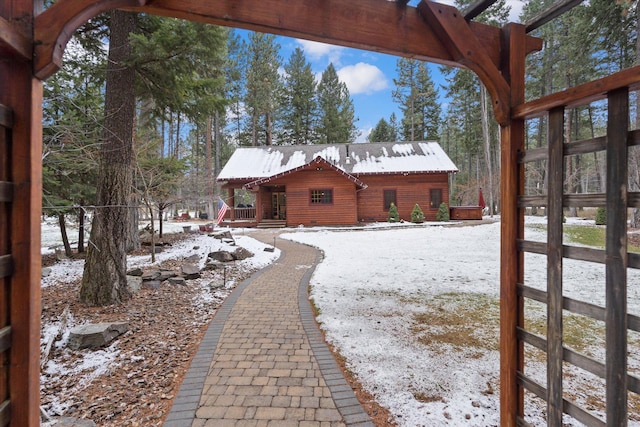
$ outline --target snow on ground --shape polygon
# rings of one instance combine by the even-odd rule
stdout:
[[[458,227],[437,225],[379,230],[296,232],[281,237],[319,247],[324,253],[324,258],[312,277],[312,298],[322,314],[318,317],[329,341],[337,347],[363,385],[384,406],[389,408],[399,425],[407,427],[453,425],[484,426],[499,425],[499,354],[498,350],[500,223]],[[604,304],[604,265],[566,261],[564,265],[565,295],[597,304]],[[525,258],[526,285],[546,288],[546,259],[527,254]],[[546,383],[544,361],[533,352],[526,371],[542,384]],[[630,274],[629,311],[640,314],[640,290],[638,277]],[[534,425],[546,425],[543,408],[535,401],[527,401],[527,420]],[[546,219],[532,219],[526,230],[526,240],[545,241],[546,235],[540,225]],[[584,351],[604,361],[603,341],[597,337],[590,337]],[[582,390],[595,383],[588,378],[567,388],[567,392],[579,400],[584,397]],[[539,304],[527,304],[525,311],[534,322],[541,321],[545,308]],[[637,370],[640,366],[637,356],[630,356],[630,368]],[[569,375],[585,376],[574,368]],[[471,322],[472,328],[464,329],[465,322]]]

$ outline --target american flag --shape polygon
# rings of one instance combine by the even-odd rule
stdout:
[[[223,219],[229,207],[221,198],[219,198],[218,207],[217,224],[219,225]]]

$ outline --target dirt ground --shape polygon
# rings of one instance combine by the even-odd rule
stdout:
[[[86,306],[78,300],[80,282],[49,286],[42,290],[42,325],[59,321],[66,309],[77,323],[93,323],[123,321],[129,322],[129,331],[118,339],[119,353],[112,369],[92,380],[79,392],[71,395],[70,390],[77,390],[78,377],[71,373],[64,375],[48,375],[44,369],[41,375],[41,404],[46,414],[54,415],[59,400],[69,403],[68,410],[61,416],[92,420],[100,427],[119,426],[161,426],[170,409],[184,375],[215,312],[221,301],[205,306],[193,303],[201,293],[195,286],[163,285],[156,290],[142,288],[128,303],[99,308]],[[335,355],[357,396],[377,426],[392,426],[390,414],[376,403],[372,396],[366,393],[345,367],[344,359]],[[73,351],[53,346],[48,356],[49,360],[73,364],[83,350]],[[237,284],[252,273],[232,268],[227,270],[227,278],[233,278]],[[165,241],[171,243],[187,236],[182,234],[165,235]],[[43,266],[55,264],[55,257],[47,256],[43,258]],[[163,267],[173,267],[177,263],[169,261]]]

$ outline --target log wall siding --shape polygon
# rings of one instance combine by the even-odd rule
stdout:
[[[368,188],[358,192],[358,219],[365,222],[378,221],[388,221],[388,211],[384,210],[384,190],[396,190],[396,203],[400,218],[407,221],[411,221],[411,212],[417,202],[424,212],[426,221],[435,221],[438,208],[430,209],[430,189],[442,189],[442,201],[449,206],[449,197],[448,174],[414,174],[406,176],[399,174],[397,175],[380,175],[358,176],[361,180],[367,184]]]
[[[288,226],[296,226],[301,224],[306,226],[323,225],[355,225],[358,220],[356,213],[356,188],[355,184],[333,170],[319,170],[311,169],[301,171],[272,181],[268,185],[278,185],[286,187],[287,207],[286,220]],[[333,193],[333,204],[310,204],[310,191],[314,189],[331,189]]]

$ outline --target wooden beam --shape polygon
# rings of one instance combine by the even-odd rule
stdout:
[[[536,29],[582,3],[584,0],[559,0],[559,1],[550,6],[535,16],[525,22],[526,32],[528,33]]]
[[[422,1],[418,8],[425,18],[430,27],[433,27],[441,41],[452,54],[455,61],[475,72],[486,87],[492,98],[495,117],[499,124],[506,125],[510,118],[510,88],[499,69],[486,53],[481,43],[477,38],[464,18],[456,8],[442,4],[429,1]]]
[[[547,227],[547,346],[547,424],[551,427],[562,427],[563,401],[563,378],[562,374],[563,350],[562,342],[563,334],[563,288],[562,284],[563,232],[563,211],[564,155],[563,151],[564,141],[564,109],[560,107],[551,111],[549,118],[549,154],[548,165],[549,169],[547,203],[548,222]]]
[[[634,66],[606,77],[577,86],[525,103],[515,105],[512,110],[512,118],[518,118],[529,119],[545,115],[550,110],[557,107],[563,106],[567,108],[583,105],[606,98],[608,92],[625,87],[629,87],[631,91],[640,89],[640,66]]]
[[[144,5],[147,0],[105,0],[101,1],[63,0],[56,3],[35,18],[34,28],[35,47],[34,52],[34,75],[43,80],[55,73],[61,66],[64,49],[75,31],[90,19],[101,13],[114,9]]]
[[[463,17],[464,15],[465,20],[471,20],[478,16],[498,1],[499,0],[477,0],[471,4],[462,11]]]
[[[525,130],[523,120],[512,120],[506,125],[501,126],[501,173],[500,190],[502,205],[501,219],[500,272],[500,424],[504,427],[515,427],[524,415],[524,395],[522,384],[519,380],[519,372],[523,372],[523,343],[517,339],[517,328],[524,325],[524,299],[518,295],[517,285],[524,282],[524,253],[518,250],[518,241],[524,240],[524,210],[518,206],[518,197],[524,194],[524,166],[518,162],[519,154],[524,151]],[[517,24],[508,24],[504,30],[505,48],[503,61],[506,65],[504,71],[505,79],[511,87],[511,104],[519,104],[524,100],[525,40],[524,26]]]
[[[10,350],[3,354],[2,378],[8,370],[8,411],[3,412],[9,416],[11,426],[38,426],[40,419],[39,405],[40,401],[39,376],[41,296],[40,290],[41,270],[40,233],[42,180],[42,83],[33,77],[31,59],[5,58],[0,62],[0,103],[13,111],[13,127],[4,136],[0,136],[0,159],[9,159],[6,165],[9,169],[0,172],[0,180],[13,182],[13,200],[0,209],[0,239],[8,238],[8,247],[0,241],[0,250],[8,249],[13,259],[13,270],[11,276],[0,280],[4,286],[0,293],[0,319],[10,324],[12,332]],[[0,16],[16,25],[24,25],[22,35],[28,34],[32,47],[31,33],[34,16],[40,11],[42,1],[0,0]],[[16,31],[14,26],[8,30]]]
[[[629,124],[629,92],[626,87],[608,94],[608,106],[606,175],[607,214],[606,241],[606,292],[605,318],[606,334],[606,413],[608,426],[623,426],[627,425],[627,294],[627,204],[628,158],[627,140]]]
[[[22,34],[21,29],[17,27],[11,22],[0,16],[0,57],[5,58],[9,58],[13,57],[22,60],[30,60],[32,53],[32,46],[30,40]]]
[[[87,0],[58,0],[55,4],[37,17],[35,24],[35,73],[41,80],[51,75],[59,68],[62,53],[73,32],[86,20],[105,10],[116,8],[195,21],[217,25],[228,26],[310,40],[411,58],[453,66],[465,66],[456,62],[430,27],[426,25],[416,7],[399,7],[399,3],[382,0],[360,0],[356,2],[345,2],[341,0],[309,0],[294,2],[283,0],[264,0],[259,2],[244,0],[155,0],[146,2],[131,0],[105,0],[98,2]],[[480,42],[483,51],[497,67],[500,63],[501,38],[499,28],[484,24],[469,22],[470,30]],[[540,50],[543,43],[538,38],[528,37],[525,45],[529,52]]]

